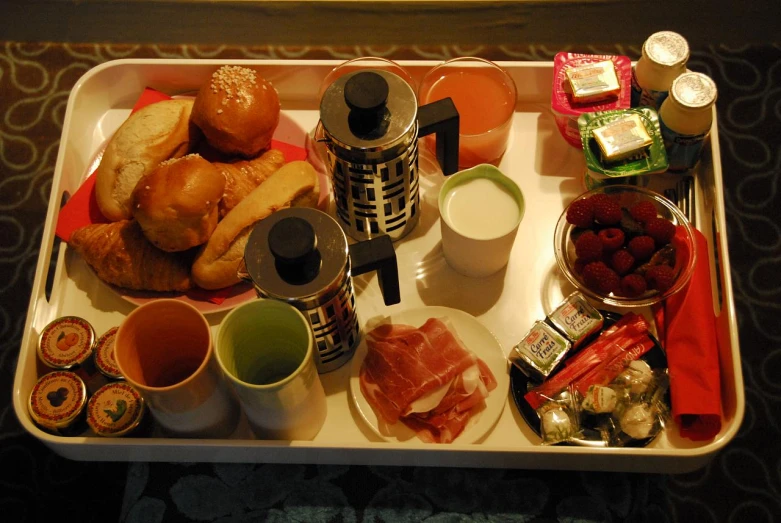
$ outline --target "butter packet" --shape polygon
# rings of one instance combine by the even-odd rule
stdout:
[[[668,167],[668,159],[663,140],[658,115],[655,109],[648,107],[635,108],[584,114],[577,119],[589,176],[598,180],[655,174],[666,171]]]
[[[567,68],[565,72],[568,79],[573,101],[579,103],[585,103],[606,100],[617,96],[621,89],[621,85],[618,78],[613,60],[604,60],[597,62],[584,64]]]

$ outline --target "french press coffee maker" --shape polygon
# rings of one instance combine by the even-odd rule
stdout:
[[[348,73],[332,83],[323,94],[320,106],[320,117],[332,180],[337,217],[348,235],[358,241],[386,234],[395,242],[413,229],[419,217],[418,137],[436,133],[437,157],[445,176],[458,170],[459,115],[452,100],[448,98],[418,107],[416,96],[410,85],[397,75],[388,71],[371,69]]]
[[[277,211],[255,225],[249,236],[244,255],[245,271],[242,276],[252,282],[259,297],[285,301],[300,310],[308,320],[315,337],[315,363],[320,373],[334,370],[349,360],[360,342],[361,332],[357,316],[352,276],[376,270],[385,304],[390,305],[400,302],[397,260],[392,242],[388,235],[348,245],[345,234],[337,222],[329,215],[316,209],[304,207],[294,207]]]

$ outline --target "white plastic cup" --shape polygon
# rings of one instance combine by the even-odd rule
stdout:
[[[518,229],[525,210],[524,197],[518,185],[494,166],[489,164],[480,164],[470,169],[464,170],[450,176],[443,185],[438,198],[441,221],[442,248],[446,261],[456,272],[469,277],[487,277],[507,266]]]

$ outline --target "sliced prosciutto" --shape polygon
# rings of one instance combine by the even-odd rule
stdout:
[[[387,424],[394,424],[400,421],[415,431],[422,441],[446,443],[453,441],[463,430],[472,416],[483,408],[485,399],[498,383],[485,363],[464,347],[445,322],[436,318],[432,318],[419,328],[407,325],[384,324],[369,332],[367,338],[368,351],[360,370],[360,384],[362,392],[372,407]]]

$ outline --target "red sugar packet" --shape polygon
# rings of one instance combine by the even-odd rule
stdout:
[[[693,229],[697,255],[694,271],[687,286],[679,292],[666,299],[664,304],[656,309],[656,321],[667,356],[673,419],[677,423],[681,435],[694,441],[710,440],[718,434],[721,428],[722,411],[718,341],[716,333],[716,319],[713,311],[710,263],[707,254],[709,250],[706,238],[699,230]],[[678,252],[690,253],[692,249],[680,228],[672,240]]]
[[[95,193],[95,172],[93,171],[61,209],[59,213],[55,231],[56,236],[67,243],[73,231],[88,225],[108,222],[99,209]],[[286,162],[306,159],[308,154],[305,148],[277,140],[272,139],[270,147],[280,150],[283,154]],[[211,291],[200,289],[195,289],[188,291],[187,296],[195,300],[221,304],[230,294],[230,288]],[[153,103],[171,99],[169,95],[151,88],[146,88],[132,108],[131,113]]]
[[[605,331],[595,340],[566,362],[565,367],[536,387],[527,392],[524,398],[535,410],[543,404],[547,398],[552,397],[606,362],[610,362],[630,351],[638,344],[647,339],[648,324],[642,316],[631,312],[626,314],[614,325]]]

